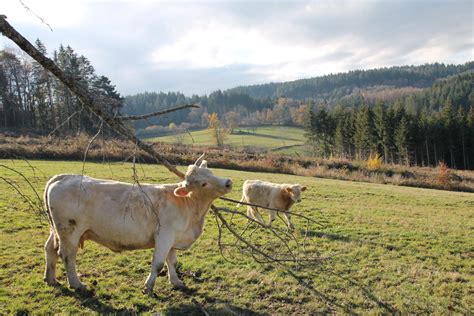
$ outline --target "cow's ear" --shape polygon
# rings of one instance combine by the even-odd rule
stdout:
[[[205,160],[203,160],[200,165],[201,168],[207,168],[207,161]]]
[[[174,190],[174,195],[178,197],[186,197],[189,193],[189,191],[185,188],[183,187],[179,187]]]
[[[291,187],[286,187],[285,190],[289,193],[291,193],[293,191]]]
[[[301,189],[301,191],[304,191],[308,188],[306,186],[302,186]]]

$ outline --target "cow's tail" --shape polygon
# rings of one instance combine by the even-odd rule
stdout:
[[[59,181],[65,177],[69,175],[66,174],[60,174],[62,175],[57,175],[51,178],[46,184],[44,194],[44,210],[48,218],[51,227],[54,231],[54,224],[52,218],[51,211],[49,205],[48,193],[50,185],[54,183]]]

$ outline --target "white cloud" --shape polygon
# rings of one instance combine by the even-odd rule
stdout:
[[[53,33],[37,18],[22,7],[18,0],[1,0],[0,14],[7,14],[9,22],[33,42],[39,36],[51,51],[61,43],[72,46],[75,50],[89,58],[99,73],[110,77],[122,93],[133,93],[145,90],[180,90],[186,93],[200,93],[242,85],[272,81],[290,80],[352,70],[356,68],[365,69],[384,66],[433,62],[462,63],[473,59],[473,1],[375,1],[371,0],[309,1],[181,1],[177,2],[144,0],[135,1],[21,0],[53,27]],[[0,44],[7,43],[2,37]]]
[[[300,60],[308,57],[309,52],[308,48],[301,44],[287,45],[281,45],[277,42],[275,42],[261,34],[258,29],[230,27],[219,23],[211,23],[204,27],[199,27],[191,30],[176,40],[172,43],[161,46],[152,52],[151,57],[152,61],[160,68],[166,68],[175,67],[204,68],[225,67],[234,64],[262,65],[263,66],[287,62],[292,59]]]

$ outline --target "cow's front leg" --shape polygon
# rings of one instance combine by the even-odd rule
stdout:
[[[285,219],[286,217],[287,225],[289,230],[294,230],[294,226],[292,222],[291,221],[291,214],[287,213],[284,213]],[[290,211],[292,210],[287,210]]]
[[[166,261],[168,272],[168,277],[171,284],[176,288],[182,289],[186,287],[185,285],[179,278],[176,271],[177,257],[177,250],[172,248],[168,254]]]
[[[164,265],[166,259],[169,253],[174,242],[174,233],[167,231],[160,231],[155,238],[155,245],[153,255],[151,270],[150,274],[145,282],[145,286],[144,293],[149,294],[153,293],[153,288],[158,274],[162,269]]]

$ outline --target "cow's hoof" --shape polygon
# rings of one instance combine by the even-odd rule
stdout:
[[[187,289],[187,286],[180,280],[173,282],[172,285],[173,289],[179,290],[183,290]]]
[[[50,279],[44,278],[44,281],[48,284],[46,285],[53,286],[58,286],[59,284],[59,282],[55,279]]]
[[[86,285],[81,282],[76,284],[71,284],[70,287],[75,290],[78,291],[82,291],[86,290]]]
[[[158,298],[158,297],[156,293],[154,293],[153,289],[150,290],[146,288],[145,287],[142,291],[143,294],[148,296],[152,298]]]

